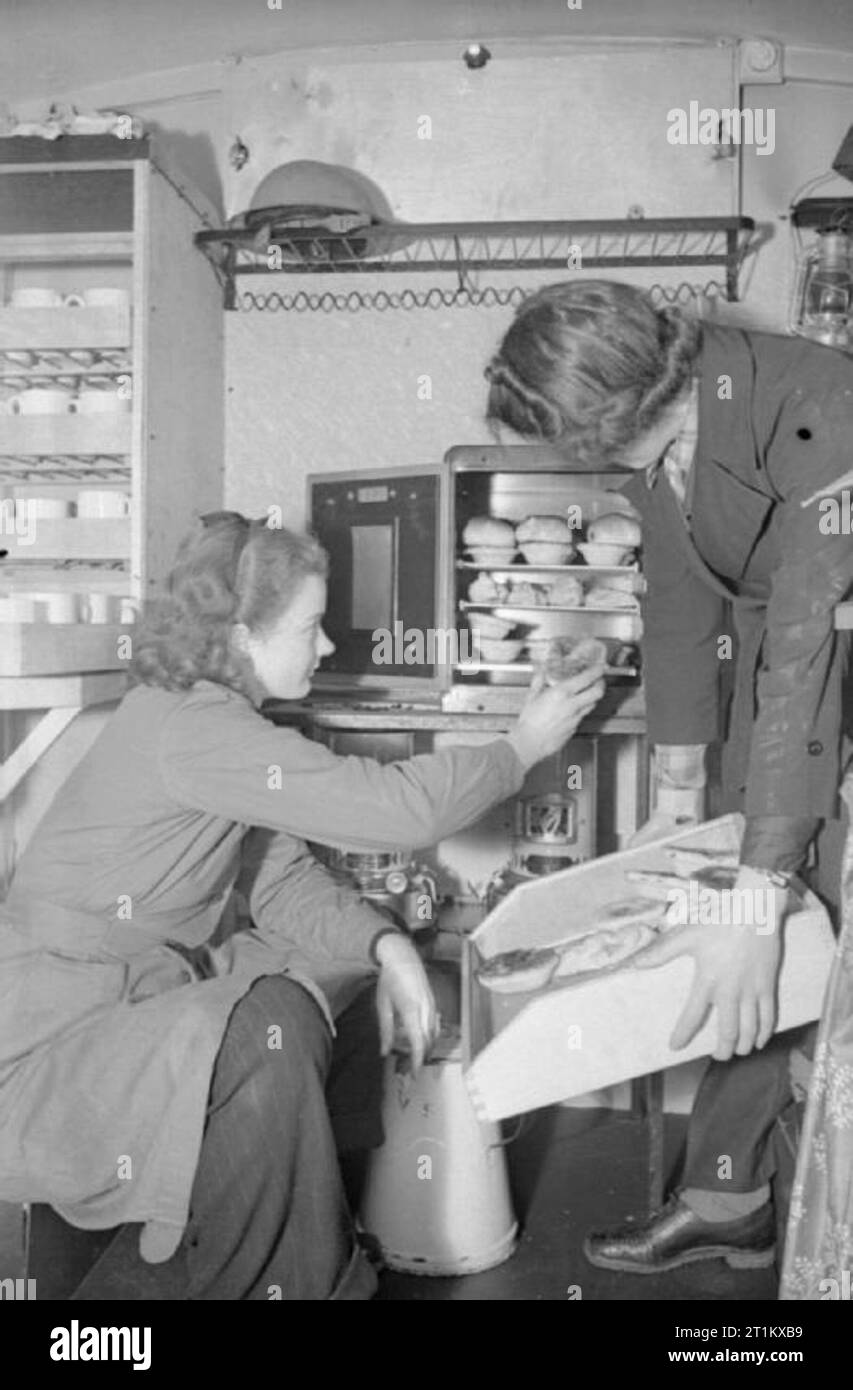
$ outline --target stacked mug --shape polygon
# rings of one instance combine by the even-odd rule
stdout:
[[[0,592],[0,622],[103,623],[133,623],[137,615],[135,605],[127,598],[102,592],[81,593],[66,590],[47,592]],[[58,379],[55,384],[30,386],[0,402],[0,414],[39,416],[63,414],[98,415],[128,412],[131,408],[130,374],[117,383],[99,387],[84,381],[76,392]],[[128,291],[114,286],[98,286],[67,294],[46,286],[25,286],[14,289],[11,298],[12,309],[100,308],[127,311],[130,301]],[[130,495],[111,489],[83,489],[76,497],[77,518],[124,518],[130,514]],[[34,522],[62,520],[72,515],[72,502],[57,497],[36,497],[15,502],[15,530],[22,536]],[[7,359],[27,369],[37,368],[40,359],[60,367],[68,360],[76,366],[93,367],[99,355],[93,349],[70,349],[38,353],[23,349],[4,352]]]

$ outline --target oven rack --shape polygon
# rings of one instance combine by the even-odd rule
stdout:
[[[626,576],[640,574],[638,563],[620,566],[560,565],[537,565],[526,562],[497,565],[483,565],[472,561],[456,560],[456,568],[464,571],[481,572],[508,577],[513,580],[521,576],[532,576],[540,574],[546,576],[573,575],[579,578],[585,576],[605,575]]]
[[[453,669],[463,674],[498,673],[510,672],[519,674],[532,676],[535,668],[532,663],[519,661],[506,663],[482,662],[462,662],[454,663]],[[608,666],[604,666],[603,675],[613,677],[622,676],[628,678],[636,678],[639,674],[639,668],[632,666]]]
[[[524,605],[498,601],[494,603],[476,603],[460,600],[458,605],[464,612],[475,611],[493,612],[499,617],[511,618],[517,614],[526,615],[530,613],[532,622],[538,616],[554,614],[601,613],[639,614],[641,610],[638,600],[635,606],[620,605],[606,606],[597,605],[590,606],[582,604],[570,606],[562,605]],[[517,618],[517,625],[524,625],[527,620],[525,615]]]

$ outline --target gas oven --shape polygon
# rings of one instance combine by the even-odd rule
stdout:
[[[639,680],[640,596],[643,588],[638,526],[632,507],[621,493],[630,472],[581,472],[550,447],[528,446],[461,446],[451,449],[440,464],[309,476],[309,524],[331,556],[326,629],[337,648],[315,676],[315,696],[431,706],[447,711],[510,711],[521,706],[535,666],[555,639],[565,650],[584,637],[604,642],[611,692],[636,693]],[[601,543],[600,530],[623,517],[622,543]]]
[[[337,648],[316,673],[307,707],[313,734],[340,752],[399,759],[435,745],[432,740],[489,738],[509,728],[527,696],[534,669],[557,651],[570,660],[578,642],[602,642],[607,664],[607,694],[563,750],[531,770],[520,795],[497,824],[475,828],[455,860],[445,851],[442,883],[481,880],[485,904],[490,907],[515,885],[615,850],[645,811],[647,759],[640,665],[642,550],[638,519],[622,492],[630,472],[579,470],[549,446],[478,446],[454,446],[440,464],[312,475],[308,480],[309,525],[330,555],[326,629]],[[331,868],[347,868],[361,889],[362,869],[401,917],[420,900],[411,892],[424,866],[415,861],[381,866],[343,865],[332,857]],[[490,865],[482,863],[485,840],[493,857]]]

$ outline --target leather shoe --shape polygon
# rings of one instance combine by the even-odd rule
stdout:
[[[628,1219],[624,1225],[605,1232],[591,1233],[584,1242],[583,1251],[590,1263],[597,1267],[631,1273],[656,1274],[696,1261],[723,1257],[731,1268],[742,1269],[767,1267],[774,1262],[776,1233],[772,1206],[770,1202],[748,1215],[724,1222],[703,1221],[675,1193],[671,1196],[662,1209],[646,1220]]]

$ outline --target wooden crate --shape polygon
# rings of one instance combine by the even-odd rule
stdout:
[[[128,454],[131,449],[131,412],[120,412],[86,415],[67,412],[48,415],[30,415],[0,416],[0,454],[17,457],[93,455],[110,456]]]
[[[668,1041],[689,993],[694,968],[691,957],[681,957],[653,970],[640,971],[619,965],[606,972],[559,980],[531,993],[501,995],[488,990],[475,979],[480,960],[511,949],[554,946],[586,932],[610,903],[643,895],[643,887],[623,877],[627,868],[673,871],[664,847],[739,848],[743,818],[729,815],[651,845],[603,857],[513,890],[465,941],[463,955],[463,1069],[475,1109],[482,1119],[497,1120],[674,1066],[713,1052],[718,1024],[714,1013],[686,1048],[674,1053]],[[784,955],[778,994],[778,1031],[818,1019],[836,943],[827,915],[817,899],[810,896],[805,909],[790,916],[784,928]]]
[[[131,339],[130,312],[129,307],[104,306],[90,307],[0,308],[0,352],[11,350],[79,349],[116,349],[129,347]]]
[[[16,532],[2,532],[2,545],[9,553],[10,560],[114,560],[127,559],[130,554],[130,531],[131,523],[129,518],[104,518],[72,517],[57,519],[34,519],[31,539]],[[47,588],[56,587],[55,583],[42,586]],[[26,587],[35,588],[33,583]]]
[[[128,658],[118,656],[119,639],[123,636],[132,636],[133,625],[96,624],[20,623],[16,624],[0,624],[0,677],[21,677],[127,669]]]

